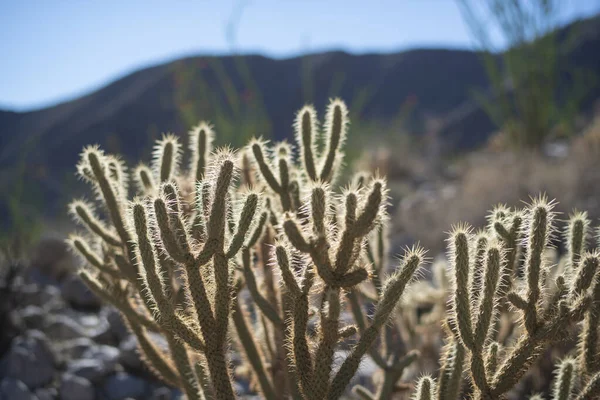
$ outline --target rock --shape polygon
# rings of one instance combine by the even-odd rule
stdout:
[[[126,339],[121,342],[119,348],[120,351],[119,362],[124,368],[135,371],[139,371],[143,369],[143,363],[138,352],[137,345],[137,340],[134,335],[129,335]]]
[[[89,334],[92,339],[97,343],[105,345],[118,345],[119,343],[115,335],[111,330],[110,324],[105,319],[101,318],[97,326],[90,330]]]
[[[99,345],[90,348],[83,354],[82,358],[99,360],[100,361],[107,366],[108,369],[113,369],[117,363],[119,359],[120,352],[118,348],[106,345]]]
[[[104,345],[98,346],[94,345],[86,348],[80,356],[81,359],[74,360],[68,363],[67,370],[70,374],[82,377],[90,381],[95,384],[99,383],[107,376],[114,372],[116,366],[119,359],[119,349],[109,346]]]
[[[129,374],[128,373],[120,372],[108,378],[104,385],[103,390],[108,400],[124,400],[130,398],[134,398],[138,399],[145,398],[144,396],[146,392],[147,386],[146,382],[142,379]]]
[[[58,398],[58,393],[57,389],[53,388],[41,388],[43,389],[38,389],[35,391],[35,395],[38,399],[39,400],[54,400]]]
[[[4,378],[0,384],[0,399],[13,400],[39,400],[35,395],[31,393],[27,386],[21,381],[16,379],[10,378]]]
[[[101,300],[92,292],[89,289],[81,279],[77,276],[71,275],[65,279],[61,285],[61,292],[63,299],[75,309],[98,310],[101,306]]]
[[[42,332],[33,330],[28,332],[23,336],[16,338],[6,356],[6,376],[22,381],[29,389],[34,389],[45,385],[52,381],[55,371],[57,360],[47,338]]]
[[[60,295],[60,290],[54,286],[41,286],[37,284],[26,284],[19,287],[20,303],[22,307],[30,305],[41,307],[46,312],[57,310],[63,310],[65,306],[65,303]]]
[[[60,388],[60,400],[95,400],[95,391],[90,381],[84,378],[67,373],[62,376]]]
[[[152,391],[152,397],[149,398],[152,400],[171,400],[176,399],[175,394],[174,396],[173,390],[163,386],[164,387],[157,388]]]
[[[129,332],[125,324],[121,315],[117,310],[112,307],[107,307],[102,310],[104,312],[100,315],[104,315],[110,326],[110,331],[114,334],[116,338],[119,343],[125,339],[129,336]]]
[[[67,341],[57,346],[57,351],[61,354],[67,359],[77,359],[84,358],[83,356],[87,350],[95,346],[95,343],[89,338],[85,337],[81,337],[76,339]]]
[[[18,311],[27,329],[41,329],[44,324],[45,314],[43,309],[38,306],[30,305]]]
[[[80,359],[78,360],[74,360],[68,363],[67,368],[67,373],[80,377],[84,378],[91,382],[95,384],[100,383],[106,375],[113,371],[105,369],[105,364],[98,360],[92,359]]]
[[[116,365],[119,359],[119,351],[116,347],[104,345],[99,345],[97,346],[91,347],[83,354],[83,358],[91,358],[102,361],[104,363],[113,367]]]
[[[87,336],[87,334],[81,326],[74,320],[66,315],[51,315],[48,320],[48,323],[46,329],[47,334],[55,340],[64,340],[75,339]]]

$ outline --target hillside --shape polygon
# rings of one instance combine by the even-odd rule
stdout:
[[[487,79],[478,54],[468,51],[436,49],[418,49],[399,53],[354,55],[341,52],[330,52],[280,60],[254,55],[235,57],[191,57],[137,71],[81,98],[36,111],[20,113],[0,110],[0,187],[7,187],[16,178],[34,184],[46,211],[53,213],[73,181],[73,166],[83,145],[97,143],[107,150],[124,154],[125,158],[135,160],[146,154],[153,141],[163,132],[184,132],[199,118],[212,118],[219,133],[220,121],[213,118],[217,114],[231,119],[247,117],[263,112],[270,125],[248,124],[249,128],[221,139],[240,143],[250,136],[259,135],[280,139],[292,136],[293,113],[309,100],[321,111],[331,96],[340,96],[353,106],[351,112],[362,120],[386,122],[392,121],[407,101],[413,104],[409,122],[414,132],[419,134],[426,118],[435,117],[445,122],[442,132],[449,146],[459,150],[472,148],[482,143],[494,129],[489,119],[471,99],[472,89],[486,89]],[[569,63],[578,68],[600,72],[600,16],[583,23],[582,35],[566,49]],[[583,106],[589,109],[600,95],[600,90],[596,87]],[[0,214],[5,213],[0,197]]]

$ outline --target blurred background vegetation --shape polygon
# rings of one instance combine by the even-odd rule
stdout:
[[[392,53],[351,54],[343,51],[328,51],[281,59],[238,53],[236,43],[245,5],[235,7],[224,29],[231,53],[223,56],[192,56],[136,71],[80,98],[32,111],[0,111],[0,242],[20,252],[44,234],[60,234],[69,228],[64,204],[83,189],[74,177],[74,164],[83,145],[96,142],[108,151],[120,153],[130,165],[149,154],[152,144],[164,132],[184,133],[203,118],[215,124],[218,145],[243,146],[253,135],[281,141],[291,137],[294,112],[307,102],[322,110],[330,97],[342,97],[350,106],[351,129],[345,179],[362,167],[388,175],[392,191],[393,235],[396,247],[418,240],[427,247],[441,251],[443,233],[458,219],[480,224],[491,203],[514,203],[532,193],[543,191],[563,199],[562,212],[578,207],[588,209],[594,218],[600,217],[599,171],[594,165],[600,155],[599,89],[600,67],[600,15],[566,22],[561,17],[568,2],[559,0],[456,0],[476,46],[471,50],[424,48]]]

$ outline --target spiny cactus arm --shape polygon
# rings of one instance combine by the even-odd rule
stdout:
[[[432,400],[435,398],[436,386],[435,382],[431,377],[427,376],[423,376],[418,380],[416,390],[411,399],[418,400]]]
[[[264,146],[261,142],[257,141],[251,144],[251,149],[255,160],[263,177],[267,183],[275,193],[281,193],[281,187],[279,183],[273,174],[272,170],[265,159],[264,152],[265,154]]]
[[[504,272],[501,278],[501,286],[507,292],[511,290],[518,260],[519,242],[521,235],[523,220],[522,214],[518,212],[514,212],[511,217],[511,225],[507,230],[502,223],[498,221],[494,223],[494,228],[498,235],[504,243],[504,248],[506,249],[505,264],[503,267]]]
[[[569,267],[575,272],[578,268],[581,256],[585,250],[585,243],[588,232],[589,220],[587,217],[587,213],[583,212],[576,212],[570,216],[565,234],[565,241],[568,245]]]
[[[141,281],[139,273],[139,266],[134,264],[130,263],[128,257],[118,253],[114,255],[114,260],[119,270],[123,275],[138,291],[142,291],[143,289],[142,281]]]
[[[363,267],[359,267],[354,270],[338,278],[335,283],[335,287],[348,288],[353,287],[368,279],[370,273]]]
[[[215,253],[213,261],[214,265],[215,281],[216,288],[215,297],[215,302],[214,306],[215,310],[214,314],[215,318],[215,327],[216,333],[225,337],[226,335],[231,307],[231,301],[232,299],[229,274],[230,276],[228,259],[223,254]]]
[[[253,248],[258,242],[262,236],[264,232],[264,228],[265,228],[269,213],[267,211],[263,211],[260,216],[256,225],[254,228],[253,232],[250,237],[246,243],[245,247],[249,248]]]
[[[326,211],[329,206],[328,198],[328,194],[326,188],[322,186],[317,186],[312,190],[311,197],[311,220],[314,234],[317,236],[324,236],[326,233],[325,223],[326,215]]]
[[[281,204],[284,211],[290,211],[292,208],[292,201],[290,189],[290,174],[289,167],[288,154],[281,154],[280,155],[278,151],[277,160],[279,173],[280,191],[279,190],[280,200]],[[287,152],[289,149],[282,150],[280,146],[279,151],[283,151]]]
[[[88,202],[77,200],[71,203],[69,207],[71,215],[91,232],[97,235],[109,245],[119,247],[122,245],[120,240],[94,215],[93,208]]]
[[[485,359],[487,364],[485,365],[486,371],[486,375],[491,378],[496,372],[497,367],[498,363],[500,348],[500,344],[497,342],[491,342],[487,347],[487,351]]]
[[[547,320],[552,318],[556,315],[560,301],[568,298],[569,291],[570,289],[566,283],[563,275],[559,275],[555,280],[556,289],[548,303],[544,312],[543,316],[543,320]],[[572,296],[570,301],[574,301],[576,296]],[[521,301],[525,302],[522,298]]]
[[[372,183],[369,194],[355,221],[352,225],[352,233],[355,238],[366,236],[373,228],[377,217],[380,216],[381,210],[381,206],[385,196],[385,182],[381,180],[377,180]]]
[[[313,380],[315,398],[320,399],[325,397],[329,386],[329,378],[331,371],[335,349],[339,339],[338,335],[340,311],[341,306],[340,301],[340,293],[339,289],[325,288],[323,294],[323,299],[326,303],[326,307],[322,307],[320,315],[319,340],[315,356],[315,362]]]
[[[258,380],[261,392],[265,399],[270,400],[276,400],[277,396],[272,383],[265,368],[264,356],[255,342],[254,337],[250,332],[242,305],[241,307],[238,296],[234,301],[233,321],[237,331],[238,337],[246,354],[246,358],[250,364]]]
[[[175,233],[171,228],[167,207],[165,200],[161,198],[157,198],[153,201],[154,211],[154,216],[157,223],[161,241],[160,242],[170,257],[177,262],[184,263],[188,261],[191,254],[189,251],[189,247],[186,249],[182,249]]]
[[[375,395],[366,388],[365,387],[360,385],[357,385],[352,388],[353,393],[360,399],[363,400],[374,400],[376,399]]]
[[[408,353],[386,369],[384,369],[384,378],[377,391],[375,398],[379,400],[384,400],[393,398],[394,393],[397,389],[397,384],[401,377],[406,367],[413,363],[420,355],[416,349]]]
[[[298,113],[296,117],[295,124],[296,141],[300,144],[302,163],[309,179],[314,182],[318,180],[315,164],[316,142],[316,136],[318,133],[316,110],[311,106],[304,106]]]
[[[217,241],[221,247],[224,245],[223,238],[226,220],[226,212],[228,204],[227,199],[231,182],[233,177],[234,164],[232,160],[227,159],[222,162],[212,197],[212,204],[210,208],[210,214],[208,222],[208,241]]]
[[[304,272],[302,282],[300,286],[300,294],[295,296],[293,304],[293,325],[290,339],[293,351],[294,362],[299,380],[299,386],[306,399],[313,399],[313,361],[306,335],[308,325],[309,313],[309,294],[314,282],[314,275],[311,265],[306,265]]]
[[[195,212],[188,230],[191,237],[198,242],[205,242],[206,240],[208,217],[210,209],[210,183],[206,181],[198,181],[195,186]]]
[[[100,256],[93,251],[89,246],[86,240],[80,236],[74,235],[70,235],[68,241],[74,249],[76,249],[84,258],[89,264],[96,268],[101,272],[111,276],[115,280],[124,279],[123,274],[118,270],[112,267],[108,264],[105,264],[103,260],[101,260]]]
[[[576,365],[575,360],[568,358],[561,361],[556,372],[556,378],[554,383],[552,392],[553,400],[570,400],[574,388],[576,375]]]
[[[376,246],[376,251],[373,247],[375,246],[368,240],[365,247],[365,252],[367,259],[371,266],[370,273],[370,278],[375,288],[378,298],[381,294],[382,286],[380,274],[383,270],[386,256],[385,248],[384,227],[380,225],[376,233],[376,237],[377,241]],[[377,253],[377,259],[375,256],[375,250]]]
[[[198,320],[203,336],[207,338],[205,354],[210,374],[210,380],[215,392],[217,399],[234,399],[234,395],[227,365],[224,354],[226,334],[219,337],[216,331],[216,322],[211,307],[211,303],[208,298],[204,282],[199,268],[203,263],[196,261],[185,264],[186,278]],[[215,266],[223,267],[224,261],[227,268],[227,259],[221,254],[219,265],[216,261]],[[209,252],[213,255],[213,251],[205,249],[204,252]]]
[[[528,305],[527,301],[520,296],[520,295],[515,292],[511,292],[507,293],[507,298],[513,306],[520,310],[524,311],[527,309]]]
[[[592,377],[585,387],[577,397],[576,400],[591,400],[597,398],[600,394],[600,372]]]
[[[581,261],[578,266],[579,266],[573,285],[571,295],[573,299],[584,294],[589,289],[592,284],[600,263],[600,253],[585,253],[580,256]]]
[[[106,155],[106,163],[108,171],[108,175],[110,179],[114,182],[117,189],[122,197],[125,198],[127,194],[129,186],[128,185],[129,176],[126,172],[127,168],[125,164],[121,158],[117,156],[111,155]]]
[[[287,237],[291,244],[299,251],[305,253],[309,253],[312,246],[307,242],[302,233],[296,222],[288,215],[286,219],[283,224],[283,227]]]
[[[164,323],[167,330],[174,333],[191,346],[200,351],[205,351],[205,346],[203,341],[195,331],[189,326],[176,314],[172,304],[165,294],[165,290],[161,275],[164,271],[163,265],[157,263],[155,251],[148,236],[148,228],[145,207],[142,203],[134,203],[132,210],[139,252],[145,273],[145,277],[143,281],[147,294],[152,296],[152,300],[156,305],[156,314],[155,318]]]
[[[203,242],[205,239],[205,232],[204,219],[201,212],[197,211],[194,215],[193,219],[191,221],[189,228],[189,234],[191,238],[198,242]]]
[[[96,180],[98,186],[102,195],[112,222],[123,244],[128,245],[131,241],[131,237],[126,227],[125,220],[123,216],[123,211],[118,200],[113,186],[109,181],[106,175],[106,169],[102,159],[103,155],[98,151],[89,151],[87,154],[87,160]],[[129,251],[133,252],[132,246],[128,246]],[[130,254],[131,258],[133,259],[133,254]]]
[[[346,211],[344,229],[336,253],[334,267],[336,274],[341,275],[347,272],[352,266],[351,259],[354,252],[353,250],[356,244],[357,236],[354,235],[354,230],[352,229],[356,221],[356,214],[357,198],[356,193],[350,192],[346,194],[345,203],[345,207]]]
[[[213,191],[211,181],[206,180],[201,182],[198,182],[196,192],[197,190],[197,196],[199,196],[196,201],[196,206],[198,210],[204,218],[204,223],[207,228],[210,216],[212,197]]]
[[[148,333],[144,327],[140,325],[138,325],[133,321],[126,319],[126,323],[130,330],[136,337],[138,344],[138,348],[142,359],[152,372],[167,383],[175,387],[180,387],[181,383],[181,378],[170,357],[162,350],[148,337]]]
[[[348,111],[346,106],[340,99],[333,99],[330,103],[327,109],[324,130],[325,130],[326,144],[325,157],[321,166],[319,177],[322,182],[330,182],[334,175],[334,169],[336,163],[340,163],[343,157],[340,149],[344,142],[347,134],[348,116],[347,118]]]
[[[360,364],[362,358],[376,339],[381,328],[387,321],[389,317],[403,293],[406,286],[412,278],[415,272],[423,260],[423,251],[419,249],[413,249],[405,254],[403,264],[400,270],[390,277],[386,283],[381,300],[377,305],[373,320],[371,324],[362,334],[357,344],[342,364],[332,381],[328,397],[331,400],[339,398],[356,372]]]
[[[232,239],[226,252],[226,258],[232,258],[237,254],[243,243],[250,228],[256,211],[258,206],[258,194],[252,193],[247,197],[239,218],[236,232]]]
[[[189,176],[195,181],[199,181],[203,179],[207,164],[210,152],[212,151],[212,144],[215,136],[212,128],[209,123],[202,121],[189,132],[189,149],[191,150],[190,169]]]
[[[232,237],[235,231],[236,225],[234,210],[233,201],[233,196],[231,190],[228,190],[225,201],[226,207],[226,214],[225,212],[226,220],[226,224],[228,232]]]
[[[589,310],[587,311],[584,319],[583,328],[580,334],[579,343],[581,362],[580,371],[586,375],[590,375],[600,371],[600,350],[599,339],[598,318],[600,318],[600,270],[598,270],[595,277],[592,289],[592,304]]]
[[[454,284],[455,284],[453,300],[453,313],[461,340],[465,346],[471,351],[475,351],[475,344],[473,336],[470,297],[470,292],[468,287],[470,266],[469,257],[469,249],[468,228],[457,227],[451,237],[451,253],[455,274]]]
[[[284,246],[280,245],[275,247],[275,252],[277,263],[280,268],[282,276],[282,279],[286,287],[291,294],[293,298],[301,296],[302,291],[290,266],[288,253]]]
[[[464,347],[458,338],[456,338],[447,343],[444,347],[442,355],[442,363],[439,377],[439,381],[437,393],[437,400],[456,400],[459,396],[461,390],[463,371],[465,359],[465,351]]]
[[[147,195],[153,193],[156,187],[152,173],[151,169],[147,166],[143,164],[139,164],[135,169],[133,174],[139,193],[143,195]]]
[[[293,210],[297,210],[302,206],[302,202],[300,196],[301,195],[300,190],[300,186],[298,180],[292,180],[289,185],[289,193],[291,201],[291,209]]]
[[[169,224],[176,238],[178,244],[181,249],[181,251],[189,257],[193,257],[191,255],[190,244],[183,216],[181,203],[177,186],[172,182],[166,182],[161,187],[162,198],[166,201],[168,211],[168,218]]]
[[[526,295],[527,307],[524,311],[525,323],[525,327],[531,336],[539,326],[538,315],[539,300],[541,295],[541,279],[542,254],[547,244],[551,215],[550,213],[551,207],[544,199],[540,199],[533,204],[530,211],[531,213],[527,235],[527,246],[528,250],[525,263],[525,270],[527,285],[527,293]]]
[[[478,233],[475,238],[475,247],[471,279],[472,279],[471,286],[471,301],[475,309],[477,307],[479,300],[479,296],[481,292],[483,276],[483,272],[485,268],[485,257],[489,239],[484,231],[483,233]]]
[[[232,294],[230,280],[230,270],[229,261],[225,254],[224,245],[226,217],[229,190],[233,176],[234,162],[226,153],[224,159],[220,162],[210,208],[210,213],[207,225],[207,240],[203,248],[194,261],[184,264],[191,294],[201,330],[206,342],[206,349],[205,353],[212,384],[217,398],[222,399],[231,399],[235,398],[225,353],[226,349],[227,331],[231,306]],[[212,257],[215,287],[214,303],[214,314],[211,308],[211,303],[208,299],[204,282],[201,275],[199,267],[208,263]]]
[[[333,266],[328,253],[329,244],[324,235],[319,235],[310,242],[307,242],[296,222],[292,219],[290,215],[287,215],[283,225],[284,230],[289,241],[298,251],[310,254],[311,258],[314,263],[321,278],[330,286],[339,286],[338,279],[333,271]]]
[[[476,318],[474,337],[474,347],[471,352],[471,372],[473,380],[475,384],[484,398],[489,398],[489,392],[490,392],[484,359],[484,344],[488,336],[492,319],[498,296],[498,284],[502,260],[500,248],[491,246],[486,250],[486,260],[483,287],[483,296],[481,300],[478,314]]]
[[[343,340],[347,339],[355,335],[358,331],[358,330],[357,326],[353,325],[349,325],[342,328],[338,331],[338,337],[340,341]]]
[[[211,384],[206,365],[206,360],[204,356],[198,353],[195,358],[194,365],[194,369],[199,385],[203,391],[204,395],[207,399],[213,399],[215,398],[213,389]]]
[[[559,333],[565,333],[570,324],[580,321],[584,316],[592,302],[591,296],[585,296],[580,298],[568,308],[565,301],[561,301],[558,308],[558,312],[554,319],[539,327],[533,335],[523,335],[516,344],[508,356],[504,359],[490,384],[492,395],[497,397],[505,393],[513,387],[542,352],[545,347],[553,341],[560,340]]]
[[[171,181],[177,175],[181,156],[181,145],[177,137],[171,134],[164,134],[161,140],[157,141],[153,154],[153,161],[152,165],[156,179],[160,183]]]
[[[94,277],[87,270],[79,270],[79,277],[83,280],[93,293],[107,303],[112,305],[125,315],[125,317],[133,323],[143,326],[153,331],[158,332],[161,330],[158,324],[154,321],[137,312],[131,307],[130,303],[115,291],[110,288],[106,288]]]
[[[311,242],[309,253],[319,275],[327,285],[339,287],[339,277],[334,274],[332,263],[328,253],[329,245],[327,239],[323,236],[319,236]]]
[[[178,341],[173,335],[167,334],[166,337],[172,359],[181,377],[180,381],[182,390],[185,395],[187,400],[204,400],[205,396],[197,377],[194,368],[187,350],[184,344]]]
[[[347,296],[350,302],[351,310],[355,321],[361,334],[366,330],[366,324],[364,318],[364,313],[361,305],[359,299],[359,292],[357,288],[352,288],[347,292]],[[370,356],[378,367],[384,370],[389,367],[387,363],[378,351],[377,348],[371,347],[369,350],[369,354]]]
[[[276,310],[263,296],[260,292],[257,286],[256,279],[252,270],[251,261],[251,250],[245,247],[242,251],[243,271],[246,285],[254,301],[260,309],[264,316],[268,318],[276,327],[281,328],[283,327],[283,321]]]
[[[255,171],[252,165],[248,148],[241,150],[240,164],[242,179],[242,184],[246,186],[251,188],[256,186],[256,182]]]

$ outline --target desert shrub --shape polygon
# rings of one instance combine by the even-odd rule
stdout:
[[[452,173],[446,177],[429,174],[418,175],[424,183],[410,184],[412,179],[402,178],[403,186],[390,180],[389,185],[392,189],[401,187],[395,196],[398,202],[392,225],[394,233],[406,235],[407,240],[414,239],[433,252],[441,250],[446,231],[457,221],[465,221],[478,226],[485,222],[486,213],[490,206],[498,203],[516,206],[533,193],[546,193],[549,197],[561,199],[555,210],[567,215],[572,209],[587,210],[592,220],[600,218],[600,191],[597,183],[600,179],[599,169],[594,165],[600,154],[600,142],[599,137],[600,119],[596,119],[585,131],[570,142],[559,144],[562,154],[548,154],[540,151],[519,153],[508,151],[496,151],[492,149],[482,149],[452,162]]]
[[[151,166],[141,164],[130,174],[120,159],[92,146],[83,150],[77,173],[91,185],[102,211],[96,211],[93,202],[78,199],[70,204],[71,213],[86,230],[68,240],[87,262],[79,276],[102,298],[119,309],[139,343],[139,351],[155,374],[167,383],[181,388],[188,399],[235,399],[233,380],[245,377],[264,398],[337,399],[349,393],[368,399],[385,399],[412,394],[417,399],[455,399],[463,395],[484,399],[503,398],[515,387],[544,351],[567,337],[580,335],[579,345],[571,350],[578,363],[565,359],[559,367],[557,397],[576,388],[585,399],[598,393],[597,310],[600,304],[599,254],[585,249],[590,224],[585,214],[574,214],[567,235],[568,259],[558,270],[547,265],[545,255],[555,225],[552,204],[540,197],[523,209],[497,208],[484,229],[475,233],[467,225],[460,225],[450,234],[450,263],[435,262],[432,282],[412,280],[426,260],[421,247],[407,248],[397,267],[389,268],[386,206],[388,202],[386,183],[381,177],[358,173],[346,188],[335,190],[348,123],[346,107],[340,100],[331,101],[321,130],[314,109],[307,105],[296,115],[297,152],[285,142],[272,145],[257,139],[237,153],[227,149],[212,149],[213,129],[203,122],[189,133],[187,161],[178,138],[169,134],[157,143]],[[353,380],[364,358],[371,357],[380,372],[358,386]],[[153,341],[150,331],[165,336],[169,348],[163,349]],[[232,347],[243,356],[243,363],[231,369]],[[422,376],[413,386],[411,382],[419,370],[430,370],[437,378]],[[130,176],[137,195],[129,201]],[[575,332],[582,320],[583,330]]]

